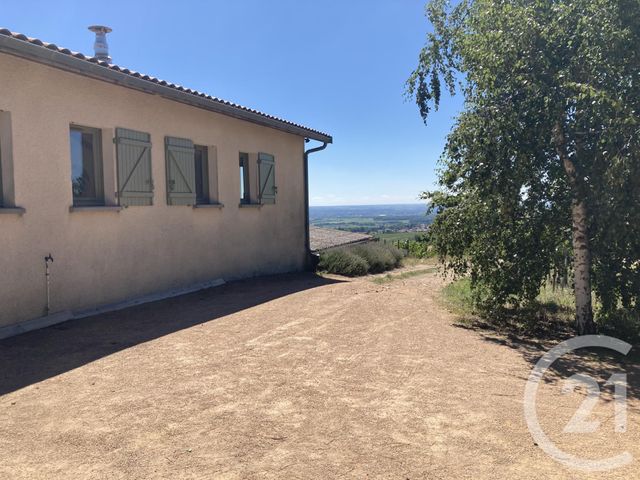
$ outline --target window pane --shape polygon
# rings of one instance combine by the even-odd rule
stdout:
[[[240,197],[242,201],[245,199],[244,184],[244,165],[240,165]]]
[[[241,152],[239,161],[240,175],[240,195],[241,203],[248,203],[249,201],[248,180],[249,182],[247,169],[248,167],[248,155]]]
[[[99,130],[85,127],[71,127],[70,131],[71,169],[71,177],[74,205],[104,205],[102,178],[101,136]]]
[[[97,182],[96,175],[96,164],[94,144],[94,134],[75,129],[71,129],[72,182],[74,199],[83,199],[94,200],[98,197],[96,187]]]

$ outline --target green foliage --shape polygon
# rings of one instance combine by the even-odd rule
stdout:
[[[399,248],[407,252],[407,256],[421,259],[434,257],[436,255],[436,251],[430,243],[424,239],[419,240],[407,240],[399,242]]]
[[[321,253],[318,269],[329,273],[342,275],[352,277],[366,275],[369,269],[369,266],[366,260],[347,249],[337,249]]]
[[[640,312],[623,308],[611,311],[606,311],[597,317],[598,322],[602,333],[611,336],[625,340],[633,344],[640,344]]]
[[[432,245],[429,242],[428,234],[424,233],[408,232],[401,232],[403,233],[389,234],[389,236],[378,235],[382,242],[384,244],[388,243],[388,240],[395,240],[390,243],[406,253],[408,257],[423,259],[424,258],[430,258],[435,256],[436,252]]]
[[[370,273],[379,273],[399,267],[404,256],[401,251],[391,245],[377,244],[370,243],[351,247],[346,247],[327,251],[320,254],[320,261],[318,265],[318,270],[330,273],[348,276],[361,276]]]
[[[440,190],[423,194],[438,215],[430,229],[430,240],[446,268],[459,276],[468,275],[474,303],[485,312],[497,311],[508,305],[525,307],[533,304],[548,276],[567,269],[567,255],[571,254],[572,226],[572,204],[583,201],[588,207],[587,227],[592,261],[592,282],[603,312],[613,312],[621,305],[629,309],[640,307],[640,85],[640,58],[635,47],[640,44],[640,3],[636,0],[463,0],[452,8],[446,0],[432,0],[427,7],[427,15],[433,28],[419,57],[418,66],[407,82],[407,94],[416,101],[425,122],[432,108],[438,108],[443,89],[464,94],[464,108],[447,140],[441,161]],[[576,173],[573,179],[560,157],[559,143]]]

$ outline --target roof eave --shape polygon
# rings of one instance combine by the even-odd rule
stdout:
[[[168,99],[221,114],[275,129],[288,133],[323,142],[332,143],[332,137],[317,131],[294,125],[209,98],[193,94],[114,70],[108,67],[69,55],[58,51],[0,34],[0,52],[12,55],[66,71],[140,91],[161,96]]]

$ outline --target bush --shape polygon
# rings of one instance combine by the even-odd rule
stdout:
[[[353,248],[353,252],[364,259],[369,264],[369,273],[380,273],[398,267],[403,256],[402,252],[398,249],[392,246],[376,244],[366,244],[354,247]]]
[[[394,267],[398,267],[402,264],[402,260],[405,256],[405,252],[404,252],[400,249],[399,249],[394,246],[386,246],[385,244],[384,248],[386,248],[390,251],[393,256],[396,263],[395,263]]]
[[[429,258],[434,257],[436,253],[434,248],[426,241],[422,240],[406,240],[399,243],[400,248],[406,250],[409,257],[420,258]]]
[[[339,249],[321,253],[318,269],[330,273],[348,276],[359,276],[366,275],[369,269],[368,263],[362,258],[347,249]]]
[[[597,318],[597,322],[599,326],[600,333],[617,338],[621,339],[633,344],[640,344],[640,312],[627,309],[621,308],[611,312],[601,313]]]
[[[353,247],[347,247],[328,251],[320,253],[320,260],[318,265],[318,269],[325,272],[347,276],[361,276],[370,273],[380,273],[398,267],[401,263],[403,256],[403,252],[393,246],[377,244],[366,244]]]

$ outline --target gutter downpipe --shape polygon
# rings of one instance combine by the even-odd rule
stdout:
[[[309,149],[304,152],[304,183],[305,217],[305,268],[309,270],[315,267],[310,246],[309,215],[309,183],[308,160],[310,154],[324,150],[328,144],[325,140],[321,146]],[[309,142],[310,138],[305,138],[305,142]]]

